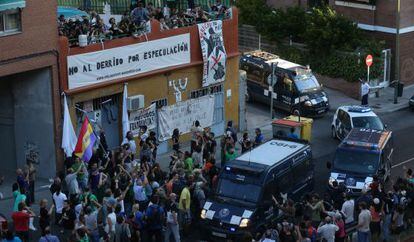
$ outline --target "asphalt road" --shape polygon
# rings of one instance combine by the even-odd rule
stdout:
[[[397,177],[403,175],[405,170],[410,167],[414,169],[414,145],[413,141],[414,133],[414,112],[407,109],[401,111],[379,115],[387,126],[389,130],[393,131],[395,149],[391,181]],[[326,162],[332,160],[334,153],[339,141],[331,138],[330,127],[334,110],[331,110],[328,114],[323,117],[314,120],[313,125],[311,143],[315,164],[315,191],[321,194],[325,192],[329,171],[326,167]],[[252,103],[247,105],[247,128],[252,136],[255,128],[260,127],[267,139],[271,138],[271,121],[268,107],[264,105]],[[199,237],[198,230],[195,228],[193,233],[187,238],[181,241],[198,241]],[[38,192],[37,197],[49,197],[50,193],[46,190]],[[281,118],[289,114],[279,111],[275,113],[276,118]],[[34,232],[31,241],[37,241],[40,232]],[[4,204],[0,204],[0,207],[3,207],[9,211],[10,205],[4,206]],[[57,228],[53,228],[53,233],[58,234]],[[34,211],[39,211],[36,207]]]
[[[394,139],[394,156],[391,182],[399,176],[403,176],[406,169],[410,168],[414,169],[414,112],[408,109],[397,111],[398,112],[378,114],[383,121],[393,133]],[[331,110],[328,114],[320,118],[314,119],[312,133],[311,143],[315,164],[315,190],[319,193],[325,192],[326,184],[329,175],[329,171],[326,167],[327,161],[332,161],[334,154],[336,148],[340,142],[331,138],[331,124],[333,115],[335,110]],[[248,128],[252,129],[261,122],[270,121],[270,113],[267,106],[255,103],[248,104],[247,118],[248,120]],[[271,126],[265,126],[265,134],[268,139],[271,135]],[[275,115],[279,118],[289,114],[278,110]]]

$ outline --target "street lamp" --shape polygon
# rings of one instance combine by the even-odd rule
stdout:
[[[400,0],[397,0],[396,13],[396,56],[395,63],[396,79],[394,89],[394,104],[397,104],[398,102],[398,91],[400,84]]]

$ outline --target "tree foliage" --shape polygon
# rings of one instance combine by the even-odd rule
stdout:
[[[326,6],[311,9],[310,12],[298,7],[292,7],[284,9],[273,9],[267,6],[264,0],[241,0],[237,2],[240,12],[241,23],[256,26],[256,30],[261,34],[270,40],[277,43],[279,52],[277,54],[287,59],[303,64],[310,64],[315,71],[321,74],[333,77],[341,77],[350,81],[354,81],[365,75],[365,54],[370,53],[379,61],[383,44],[368,37],[359,29],[355,23],[341,15],[331,8]],[[307,51],[286,46],[288,39],[305,44]],[[372,77],[376,77],[380,74],[381,70],[380,62],[374,62],[372,69]]]

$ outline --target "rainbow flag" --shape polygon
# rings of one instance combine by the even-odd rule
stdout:
[[[77,142],[74,152],[75,152],[76,156],[80,157],[82,160],[87,162],[91,159],[93,152],[93,147],[97,138],[94,133],[93,130],[92,126],[89,121],[87,117],[85,117],[85,118],[80,131]]]

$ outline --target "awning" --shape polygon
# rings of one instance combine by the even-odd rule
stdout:
[[[0,0],[0,11],[10,10],[13,9],[20,8],[24,8],[26,5],[26,1],[24,0]]]

